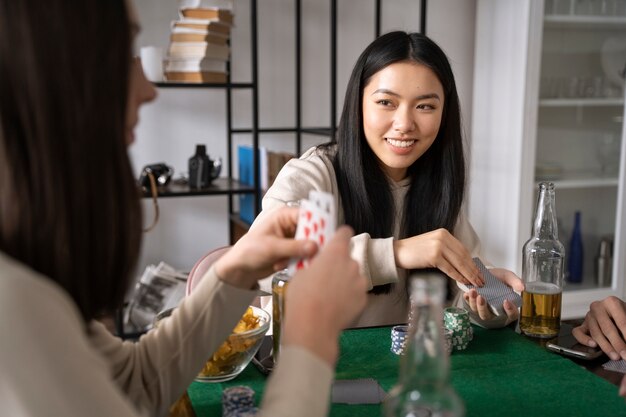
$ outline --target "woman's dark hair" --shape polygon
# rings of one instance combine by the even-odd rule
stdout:
[[[141,237],[141,214],[138,195],[125,143],[126,106],[131,62],[131,32],[126,0],[85,0],[74,2],[63,0],[0,0],[0,251],[41,273],[65,289],[77,304],[85,320],[110,312],[121,304],[138,257]]]
[[[453,231],[464,199],[465,177],[465,167],[459,102],[453,73],[445,53],[429,38],[417,33],[392,32],[381,36],[372,42],[359,57],[349,79],[342,115],[334,141],[337,147],[334,163],[346,223],[353,227],[356,233],[368,232],[373,238],[385,238],[393,235],[394,205],[389,185],[374,153],[369,146],[364,135],[362,105],[364,89],[373,75],[391,64],[403,61],[416,62],[432,70],[442,85],[444,93],[444,105],[440,129],[433,144],[407,171],[412,183],[405,199],[404,221],[402,225],[400,239],[442,228]],[[374,287],[373,293],[389,293],[390,285]]]

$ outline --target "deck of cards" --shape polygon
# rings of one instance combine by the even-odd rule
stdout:
[[[483,296],[487,302],[490,310],[497,316],[505,314],[503,306],[503,302],[507,300],[519,308],[522,302],[521,296],[515,292],[512,288],[505,284],[490,273],[479,258],[475,257],[473,260],[483,275],[485,283],[484,287],[479,287],[469,284],[462,284],[457,281],[457,285],[466,293],[472,289],[476,289],[479,295]]]
[[[297,227],[295,235],[295,239],[300,240],[311,240],[318,244],[321,249],[329,239],[331,239],[336,229],[336,210],[333,196],[329,193],[317,191],[310,191],[309,198],[300,201],[300,208]],[[289,264],[288,269],[291,276],[297,271],[307,267],[310,261],[309,259],[292,259]]]

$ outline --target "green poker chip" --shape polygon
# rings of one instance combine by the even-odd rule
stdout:
[[[469,343],[473,338],[473,330],[470,323],[470,320],[468,311],[464,309],[456,307],[449,307],[444,310],[444,327],[452,331],[452,334],[450,338],[453,350],[462,350],[466,349]]]

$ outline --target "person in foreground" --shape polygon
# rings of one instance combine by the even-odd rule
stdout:
[[[617,297],[613,296],[609,296],[603,300],[594,302],[590,305],[590,309],[581,325],[573,329],[572,333],[580,343],[591,347],[600,347],[605,354],[612,360],[626,360],[626,303]],[[626,398],[626,375],[622,380],[619,391],[619,395]]]
[[[329,143],[315,147],[285,165],[263,198],[263,210],[252,226],[263,224],[267,213],[292,201],[306,199],[311,190],[324,191],[334,195],[338,223],[353,226],[357,235],[352,238],[352,256],[357,260],[369,282],[370,293],[366,309],[352,325],[356,327],[406,322],[408,310],[407,276],[412,272],[431,273],[436,270],[463,284],[483,285],[483,279],[471,257],[481,256],[479,240],[462,209],[465,192],[465,164],[459,102],[452,70],[443,51],[429,38],[418,33],[390,32],[373,41],[359,57],[349,79],[342,114],[335,139]],[[464,299],[476,322],[486,327],[501,327],[518,318],[518,310],[512,303],[504,302],[506,314],[495,319],[483,298],[472,289]],[[494,267],[490,272],[519,292],[523,289],[522,281],[512,272]],[[449,284],[449,293],[456,296],[455,302],[462,303],[458,288]]]
[[[246,235],[208,271],[192,296],[185,299],[168,320],[135,343],[125,342],[109,333],[98,320],[120,307],[134,271],[140,247],[142,223],[138,190],[127,153],[127,145],[131,143],[140,105],[155,98],[154,88],[144,78],[139,61],[131,59],[131,41],[139,29],[131,5],[123,0],[85,0],[80,2],[21,0],[0,0],[0,331],[3,336],[0,351],[0,402],[3,416],[165,416],[170,405],[180,397],[215,349],[224,341],[256,294],[257,280],[286,265],[289,257],[316,257],[307,269],[293,277],[284,325],[284,348],[281,360],[266,387],[261,416],[321,416],[327,413],[333,369],[338,353],[338,334],[366,304],[366,281],[349,255],[350,228],[344,226],[318,255],[315,243],[293,240],[297,219],[297,209],[289,208],[272,213],[264,224]]]

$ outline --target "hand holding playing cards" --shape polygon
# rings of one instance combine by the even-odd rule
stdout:
[[[582,325],[573,329],[572,333],[579,342],[585,345],[593,347],[599,346],[612,360],[626,359],[626,303],[615,296],[610,296],[601,301],[596,301],[591,304],[588,312]]]
[[[437,268],[451,278],[463,284],[469,284],[481,286],[485,283],[470,254],[461,242],[445,229],[438,229],[433,231],[400,240],[394,241],[394,249],[396,266],[400,268],[411,269]]]
[[[339,228],[307,267],[297,272],[290,283],[287,291],[283,335],[284,345],[297,345],[307,349],[333,366],[338,354],[338,335],[365,308],[367,286],[366,279],[360,272],[358,264],[350,256],[350,239],[353,233],[349,227],[344,226]]]
[[[223,256],[215,264],[216,272],[221,279],[233,285],[243,288],[251,288],[256,284],[257,280],[265,277],[277,270],[285,268],[290,258],[296,257],[301,258],[309,258],[317,252],[317,245],[311,241],[297,240],[293,239],[298,220],[298,209],[285,207],[271,212],[262,223],[248,232]]]
[[[495,314],[491,311],[485,298],[475,289],[471,289],[462,295],[471,310],[477,314],[483,320],[491,320],[495,318]],[[499,268],[493,268],[488,271],[499,280],[519,293],[524,290],[524,285],[520,278],[512,272],[508,270]],[[505,326],[518,319],[519,311],[517,306],[507,299],[502,302],[503,309],[506,314],[507,318]]]

